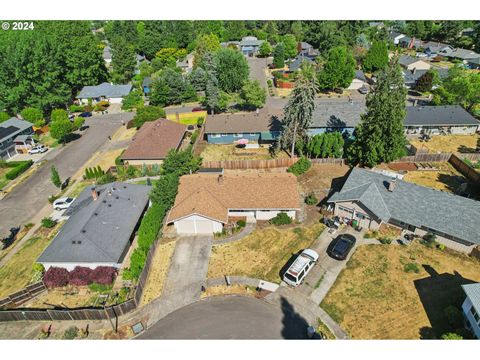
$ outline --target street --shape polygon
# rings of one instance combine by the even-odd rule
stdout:
[[[265,70],[267,66],[269,58],[262,58],[249,57],[247,60],[249,67],[249,78],[252,80],[258,80],[261,86],[266,89],[267,87],[267,83],[266,79]]]
[[[116,130],[122,126],[122,121],[127,122],[133,117],[133,113],[122,113],[94,116],[87,119],[85,125],[89,127],[80,138],[68,144],[63,149],[61,145],[46,155],[44,160],[49,160],[27,179],[16,187],[0,201],[0,236],[8,235],[10,228],[28,223],[48,202],[48,196],[59,192],[51,182],[50,177],[51,166],[54,165],[57,169],[62,180],[74,175],[89,158],[106,142],[108,137],[114,134]]]

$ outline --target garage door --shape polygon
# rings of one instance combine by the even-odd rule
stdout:
[[[196,230],[197,230],[196,233],[201,234],[213,234],[213,225],[212,221],[206,220],[195,220]]]
[[[191,234],[195,233],[195,227],[194,220],[181,220],[176,223],[176,229],[179,234]]]

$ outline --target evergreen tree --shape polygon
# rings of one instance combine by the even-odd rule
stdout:
[[[372,45],[368,51],[362,65],[363,69],[368,72],[374,72],[381,69],[385,68],[388,63],[388,50],[387,45],[385,41],[377,41],[372,42]]]
[[[277,68],[283,68],[285,65],[285,47],[283,43],[278,43],[280,44],[277,44],[274,50],[273,57],[274,55],[273,63],[276,69]]]
[[[327,55],[327,59],[321,72],[319,72],[318,77],[319,85],[320,89],[330,89],[330,90],[342,88],[347,88],[351,83],[355,75],[355,60],[351,52],[344,46],[338,46],[340,47],[335,47],[330,50]]]
[[[206,73],[206,78],[205,101],[205,105],[212,115],[218,108],[220,103],[220,97],[221,99],[220,91],[216,74],[216,67],[214,61],[213,54],[209,53],[204,55],[204,66]]]
[[[361,116],[362,120],[354,132],[355,140],[347,149],[349,161],[353,164],[359,163],[371,167],[383,162],[390,162],[399,158],[405,155],[406,138],[404,132],[404,121],[406,114],[405,106],[406,90],[403,84],[403,79],[401,70],[398,64],[398,57],[394,56],[384,70],[380,71],[377,78],[377,82],[371,93],[367,95],[366,108],[366,113]]]
[[[52,166],[51,169],[51,180],[54,186],[58,188],[60,188],[62,184],[59,174],[55,166]]]

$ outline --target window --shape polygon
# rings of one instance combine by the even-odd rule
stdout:
[[[472,306],[470,311],[474,318],[478,325],[479,324],[480,326],[480,317],[478,313],[476,311],[473,306]]]
[[[256,133],[249,133],[248,135],[254,137],[252,136],[256,136]]]
[[[352,213],[354,212],[350,209],[342,206],[338,206],[338,209],[346,212]]]
[[[359,219],[369,219],[369,216],[365,214],[358,212],[356,212],[355,216]]]
[[[236,137],[243,137],[243,134],[241,133],[237,133],[232,136]]]
[[[213,138],[219,138],[223,135],[219,134],[211,134],[210,137]]]

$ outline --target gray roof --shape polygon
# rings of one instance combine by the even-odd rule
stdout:
[[[239,44],[241,47],[252,46],[259,46],[265,41],[263,40],[259,40],[255,37],[251,36],[249,36],[242,38],[242,39],[239,43]]]
[[[363,71],[361,70],[356,70],[355,73],[355,77],[353,78],[360,80],[364,82],[367,82],[367,80]]]
[[[241,114],[221,114],[209,116],[205,126],[205,133],[215,134],[224,133],[251,133],[275,131],[281,131],[282,126],[279,117],[281,115],[281,111],[271,112],[267,109],[260,110],[258,114],[256,112],[252,112]]]
[[[422,60],[415,57],[410,56],[406,55],[404,55],[399,58],[399,64],[406,67],[417,62],[422,61]]]
[[[41,263],[117,263],[121,262],[132,234],[149,200],[150,186],[115,182],[97,187],[98,197],[95,201],[91,194],[91,188],[85,189],[75,200],[65,214],[70,216],[52,242],[41,255],[37,261]]]
[[[423,226],[472,243],[480,243],[478,228],[478,219],[480,219],[480,202],[470,199],[396,179],[396,187],[392,192],[387,189],[388,185],[392,178],[376,172],[360,168],[353,168],[340,192],[337,192],[330,197],[329,202],[359,201],[380,219],[386,222],[393,219],[418,227]]]
[[[142,83],[142,87],[148,86],[147,87],[151,85],[152,81],[152,78],[150,77],[145,77]]]
[[[430,70],[418,70],[412,71],[407,69],[403,69],[402,71],[404,79],[404,83],[408,85],[415,85],[419,78],[421,77]],[[445,68],[431,68],[431,70],[433,70],[437,72],[440,79],[442,80],[448,77],[448,73],[449,69]]]
[[[96,86],[84,86],[76,98],[96,98],[100,97],[115,98],[127,96],[130,92],[132,88],[132,84],[120,85],[114,85],[106,82]]]
[[[310,44],[306,42],[300,42],[301,51],[302,50],[314,49],[312,48],[314,47]]]
[[[462,59],[463,60],[473,59],[479,57],[480,55],[471,50],[459,48],[449,49],[451,48],[448,49],[440,52],[441,55],[446,57]]]
[[[32,139],[33,135],[31,134],[29,135],[18,135],[17,138],[16,136],[14,140],[15,142],[19,141],[23,141],[22,142],[26,141],[30,139]]]
[[[361,114],[365,112],[365,105],[364,101],[338,101],[326,102],[322,101],[317,103],[314,110],[312,119],[311,128],[320,128],[324,127],[331,128],[336,128],[355,127],[360,122]]]
[[[473,283],[475,284],[470,284],[462,285],[462,287],[465,293],[470,300],[478,315],[479,313],[480,315],[480,283]]]
[[[32,127],[32,123],[27,121],[18,119],[18,118],[13,117],[5,121],[0,124],[0,142],[8,138],[14,138],[18,134],[26,130],[27,129]]]
[[[314,62],[310,57],[302,56],[304,55],[299,55],[288,65],[289,71],[294,72],[298,70],[301,66],[302,63],[305,62],[314,63]]]
[[[441,106],[407,107],[407,115],[403,125],[407,126],[450,126],[475,125],[480,126],[480,122],[459,105],[443,105]]]
[[[428,41],[428,42],[423,43],[422,46],[425,50],[428,49],[432,52],[436,53],[442,50],[442,49],[453,48],[449,45],[444,43]]]
[[[480,54],[478,57],[469,59],[468,60],[469,63],[480,65]]]

